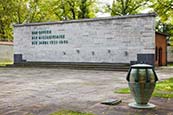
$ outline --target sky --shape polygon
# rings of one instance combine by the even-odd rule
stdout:
[[[99,7],[101,8],[105,5],[107,4],[111,5],[113,1],[114,0],[98,0],[98,1],[100,5]],[[97,17],[109,17],[110,15],[110,13],[108,13],[98,12],[97,15]],[[153,9],[150,8],[148,8],[142,11],[140,12],[143,13],[147,13]]]
[[[107,4],[111,5],[113,1],[114,0],[98,0],[98,1],[100,5],[99,7],[102,7]],[[97,17],[107,17],[111,15],[109,13],[105,13],[99,12],[98,14],[97,12]]]
[[[113,0],[98,0],[99,2],[105,4],[105,3],[112,4]]]

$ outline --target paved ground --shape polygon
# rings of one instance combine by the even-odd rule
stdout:
[[[31,114],[36,115],[47,115],[52,112],[64,109],[86,112],[92,112],[98,115],[142,115],[140,114],[149,115],[173,115],[173,100],[169,99],[152,98],[150,101],[158,106],[155,109],[149,110],[141,110],[133,109],[128,107],[128,103],[133,101],[133,98],[129,95],[123,95],[112,93],[118,88],[127,87],[126,76],[127,72],[107,71],[81,70],[60,69],[40,68],[0,68],[0,115],[27,115]],[[163,69],[156,70],[160,80],[168,78],[172,76],[173,78],[173,68],[168,69]],[[122,99],[122,103],[116,106],[103,105],[99,103],[104,100],[110,98],[118,98]]]

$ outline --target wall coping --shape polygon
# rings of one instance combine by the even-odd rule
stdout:
[[[92,22],[104,20],[110,20],[121,19],[132,18],[147,17],[156,17],[156,13],[142,13],[144,14],[130,15],[121,16],[107,17],[103,17],[88,19],[73,20],[60,21],[54,22],[49,22],[35,23],[31,23],[19,24],[15,24],[12,26],[17,27],[32,26],[36,26],[47,25],[60,24],[75,23],[88,22]]]
[[[0,45],[13,45],[13,42],[8,42],[0,41]]]
[[[162,32],[158,32],[156,31],[155,33],[163,36],[167,36],[165,37],[169,36],[169,34],[163,33]]]

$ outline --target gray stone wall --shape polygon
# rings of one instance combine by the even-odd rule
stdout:
[[[14,47],[15,55],[22,54],[22,60],[30,61],[35,62],[83,62],[106,63],[130,63],[130,61],[137,61],[137,54],[154,54],[155,46],[155,32],[154,28],[155,20],[155,14],[143,14],[141,15],[136,15],[117,17],[99,18],[93,19],[89,19],[74,21],[67,21],[48,23],[41,23],[18,25],[14,25]]]
[[[12,64],[13,60],[13,53],[14,55],[13,50],[13,45],[3,44],[2,45],[0,41],[0,63],[7,63],[11,62]]]
[[[173,47],[172,46],[168,46],[167,49],[167,59],[168,63],[171,62],[173,63]]]

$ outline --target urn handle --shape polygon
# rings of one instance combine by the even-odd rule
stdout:
[[[126,79],[129,83],[130,80],[129,78],[130,76],[131,70],[131,66],[129,70],[128,71],[128,75],[127,73]]]
[[[155,78],[155,82],[158,81],[158,78],[156,73],[154,69],[155,68],[152,68]]]

